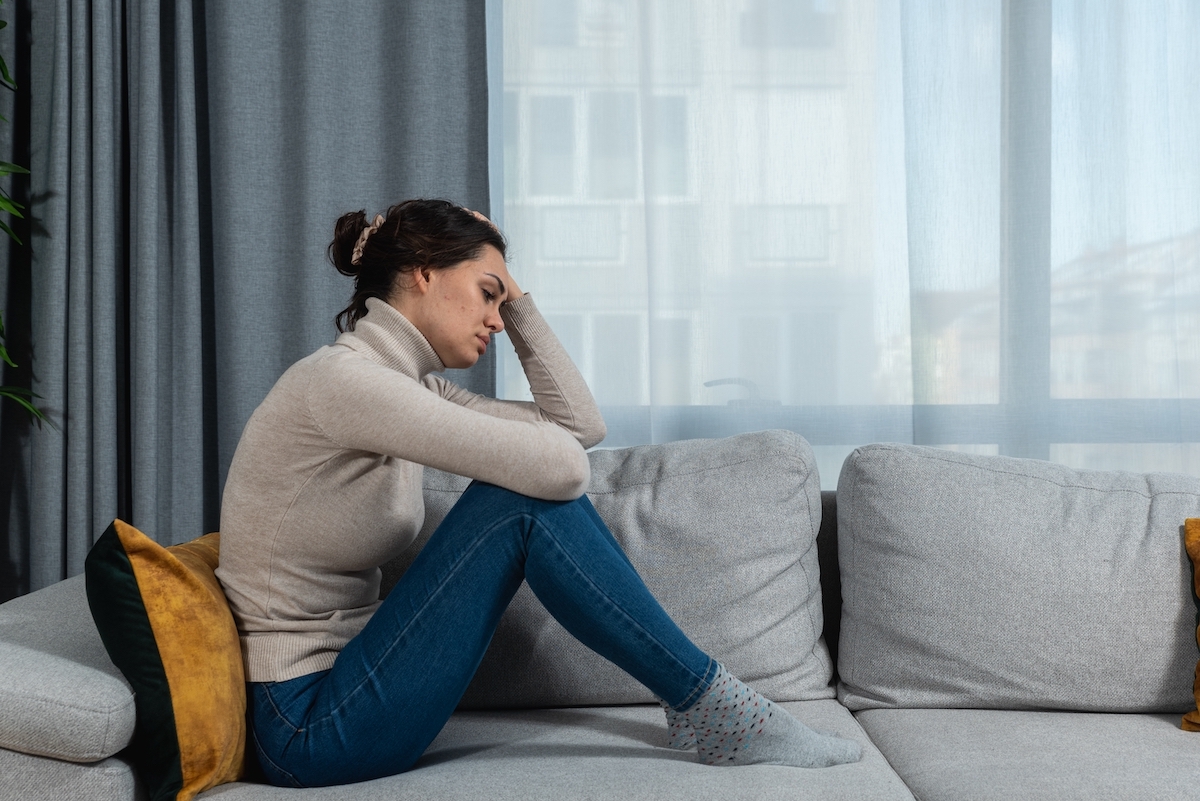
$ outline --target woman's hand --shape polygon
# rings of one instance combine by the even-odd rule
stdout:
[[[508,302],[523,296],[524,292],[520,289],[510,272],[506,282],[507,295],[504,302]]]
[[[507,291],[504,302],[511,301],[523,296],[524,294],[510,274],[507,274],[504,278],[505,287]],[[498,230],[493,222],[485,215],[475,210],[469,209],[465,209],[478,219]]]

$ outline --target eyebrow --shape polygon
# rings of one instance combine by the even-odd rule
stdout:
[[[492,273],[484,273],[487,275],[495,279],[499,286],[500,292],[501,294],[506,295],[507,293],[505,285],[502,279],[501,279],[496,275]]]

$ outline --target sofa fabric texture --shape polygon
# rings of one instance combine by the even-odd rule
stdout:
[[[7,801],[139,801],[145,801],[146,795],[129,764],[116,756],[85,764],[20,753],[0,748],[0,799]]]
[[[864,748],[860,763],[820,769],[757,766],[738,768],[714,768],[696,763],[695,753],[667,750],[662,710],[656,705],[503,711],[457,712],[410,773],[353,785],[352,795],[343,787],[314,788],[301,791],[240,783],[224,785],[199,795],[206,801],[281,801],[303,797],[304,801],[475,801],[484,798],[494,801],[618,801],[626,799],[687,799],[691,801],[755,801],[802,798],[808,801],[913,801],[913,797],[846,709],[832,699],[783,704],[791,713],[815,727],[857,740]]]
[[[877,709],[860,712],[857,719],[916,797],[924,801],[1164,801],[1200,798],[1200,763],[1196,735],[1179,729],[1177,715],[1110,714],[1034,711],[950,709]]]
[[[1200,479],[1183,475],[1085,471],[1034,460],[975,455],[910,445],[874,445],[856,449],[845,462],[838,483],[839,546],[843,607],[839,648],[840,698],[851,710],[874,708],[959,707],[1130,712],[1183,712],[1194,703],[1191,690],[1196,660],[1196,610],[1182,537],[1183,520],[1200,514]]]
[[[816,537],[821,522],[820,483],[812,450],[805,440],[789,431],[767,431],[714,440],[697,440],[589,453],[592,473],[588,496],[656,598],[697,645],[772,700],[808,700],[832,697],[831,664],[822,636],[822,612]],[[501,622],[492,643],[460,708],[522,708],[654,702],[650,691],[572,638],[523,585]],[[425,481],[426,521],[414,547],[384,569],[384,589],[391,587],[468,484],[466,479],[427,468]]]
[[[0,736],[0,748],[73,762],[91,763],[114,755],[128,744],[135,727],[135,704],[128,684],[110,660],[88,612],[83,579],[81,575],[0,605]]]

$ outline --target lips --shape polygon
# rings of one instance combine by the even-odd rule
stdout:
[[[480,353],[486,352],[486,350],[490,340],[490,338],[479,335],[477,335],[477,339],[480,344]]]

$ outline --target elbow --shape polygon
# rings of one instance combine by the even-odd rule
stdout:
[[[564,471],[563,482],[564,495],[563,500],[575,500],[584,494],[588,488],[590,481],[590,463],[586,454],[580,451],[579,458],[575,459],[568,470]]]
[[[546,478],[542,490],[535,495],[546,500],[563,501],[575,500],[585,493],[590,482],[590,463],[585,452],[573,443],[576,452],[560,462],[557,469]]]
[[[591,471],[589,457],[576,437],[554,424],[546,424],[550,438],[544,441],[540,451],[543,469],[534,473],[536,488],[525,493],[544,500],[565,501],[575,500],[584,494],[589,487]]]
[[[607,434],[606,425],[602,417],[597,410],[594,416],[587,420],[579,427],[578,431],[577,438],[582,447],[586,449],[593,447],[603,441]]]

